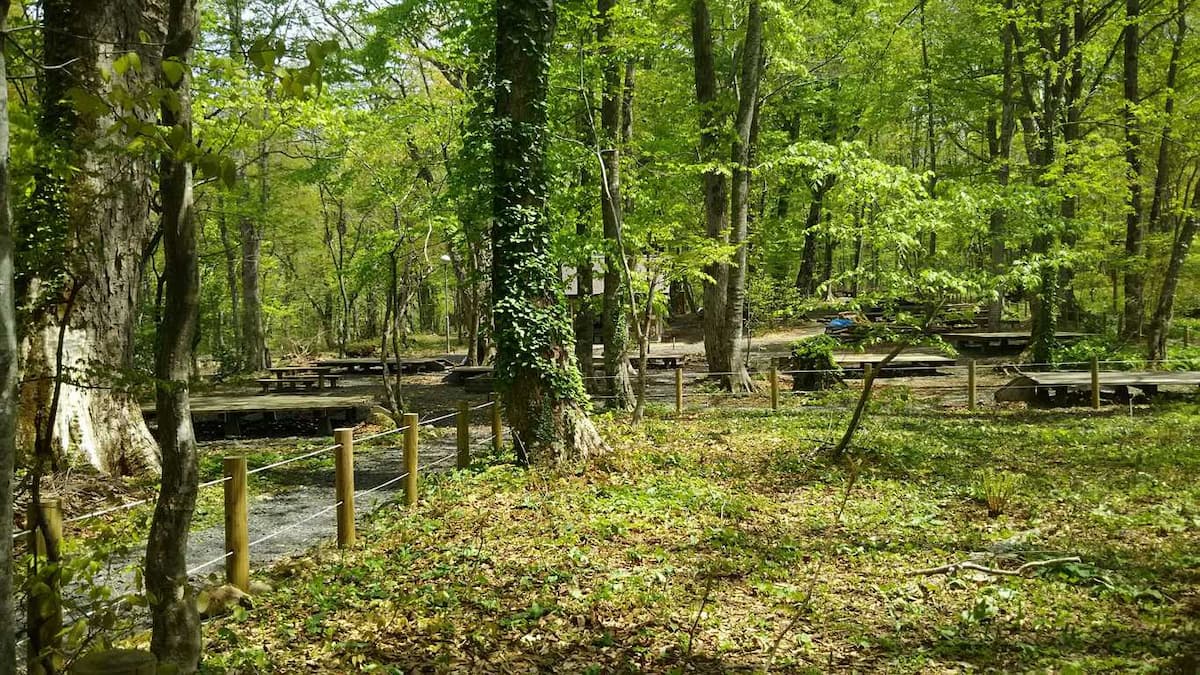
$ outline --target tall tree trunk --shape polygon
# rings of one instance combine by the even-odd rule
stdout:
[[[73,109],[68,92],[73,88],[105,96],[118,84],[133,93],[147,90],[161,67],[156,45],[161,43],[164,20],[162,6],[129,0],[100,3],[77,0],[44,4],[44,62],[63,66],[45,70],[41,135],[75,171],[62,181],[68,248],[63,254],[66,275],[78,289],[72,313],[66,317],[62,371],[67,380],[61,388],[52,429],[41,429],[50,435],[52,453],[58,457],[82,458],[102,472],[121,474],[158,470],[158,453],[133,394],[114,385],[116,375],[132,368],[134,326],[140,302],[142,270],[156,230],[151,220],[154,162],[148,154],[114,152],[132,140],[109,114],[82,114]],[[29,305],[39,308],[25,344],[20,435],[29,440],[39,433],[37,420],[51,407],[58,362],[59,314],[66,305],[63,291],[47,288],[53,280],[41,279],[29,283]],[[115,74],[112,61],[129,51],[138,53],[142,67]],[[127,114],[153,125],[158,113],[143,105]]]
[[[1124,59],[1123,80],[1125,154],[1129,177],[1128,186],[1125,249],[1123,337],[1133,339],[1141,336],[1144,311],[1145,276],[1143,266],[1144,227],[1142,189],[1141,185],[1142,173],[1140,126],[1137,118],[1137,109],[1139,102],[1140,0],[1126,0],[1126,22],[1123,38]]]
[[[1192,212],[1185,219],[1176,236],[1148,332],[1148,359],[1153,360],[1161,360],[1167,357],[1167,343],[1177,287],[1194,238],[1200,223],[1200,193],[1200,187],[1193,193],[1191,207]]]
[[[1005,18],[1000,31],[1000,39],[1002,46],[1002,80],[1000,96],[1000,116],[998,121],[993,115],[988,124],[989,159],[995,167],[996,179],[1002,193],[1007,190],[1011,174],[1012,143],[1016,130],[1014,91],[1015,83],[1014,24],[1015,19],[1011,16],[1014,0],[1003,0]],[[1005,236],[1007,216],[1004,207],[996,206],[989,215],[988,237],[989,243],[989,266],[991,274],[998,280],[1004,272],[1006,261]],[[1003,312],[1005,289],[1002,283],[998,283],[994,297],[988,302],[988,326],[992,331],[1000,330]]]
[[[763,51],[763,18],[759,0],[751,0],[748,7],[745,38],[742,48],[742,60],[738,88],[739,99],[735,120],[731,156],[733,167],[731,185],[731,214],[730,243],[734,248],[734,257],[729,271],[722,336],[724,351],[730,355],[729,374],[721,376],[726,388],[733,390],[749,390],[751,384],[744,357],[742,339],[743,334],[748,252],[749,198],[758,111],[758,94],[764,62]]]
[[[498,349],[496,369],[497,381],[505,395],[509,422],[518,459],[545,463],[586,458],[605,446],[585,412],[586,395],[573,353],[571,324],[565,310],[557,269],[550,255],[551,227],[545,215],[547,180],[545,165],[549,55],[554,27],[554,0],[496,0],[495,78],[500,84],[495,93],[493,137],[493,321]]]
[[[227,219],[227,200],[224,194],[218,194],[218,216],[217,220],[225,267],[226,280],[230,299],[231,319],[230,323],[233,328],[234,345],[241,345],[241,335],[238,272],[238,254],[235,242],[231,240]]]
[[[595,335],[595,311],[592,294],[594,283],[593,257],[591,245],[585,245],[584,252],[576,262],[577,293],[574,317],[576,358],[589,391],[605,391],[605,387],[595,387],[593,347]],[[594,185],[590,162],[581,162],[578,177],[581,197],[576,218],[576,235],[581,242],[590,243],[594,201],[588,190]],[[576,133],[585,147],[591,145],[592,132],[591,108],[585,101],[581,101],[576,121]]]
[[[151,649],[161,665],[170,664],[180,673],[192,673],[198,670],[201,644],[200,621],[187,573],[187,539],[197,497],[198,463],[189,402],[189,375],[199,307],[199,270],[190,160],[166,153],[160,163],[160,186],[167,311],[158,327],[156,363],[156,403],[159,438],[162,454],[162,479],[146,550],[146,581],[152,620]],[[191,49],[198,25],[194,0],[169,0],[167,34],[163,57],[190,66]],[[163,105],[161,114],[162,126],[183,130],[183,138],[191,140],[190,75],[185,74],[176,84],[166,83],[178,93],[179,107]]]
[[[13,259],[14,245],[10,199],[9,159],[10,155],[7,66],[6,62],[7,18],[10,0],[0,0],[0,627],[0,668],[1,672],[16,672],[16,647],[13,626],[17,626],[14,608],[13,565],[13,517],[14,487],[13,478],[16,455],[16,423],[18,412],[17,387],[19,357],[15,308],[14,267]]]
[[[812,195],[805,221],[804,232],[804,240],[801,257],[801,263],[796,276],[795,287],[803,295],[810,296],[815,293],[817,285],[817,237],[822,215],[824,208],[824,197],[835,179],[832,175],[815,180],[812,185]]]
[[[1187,29],[1186,19],[1189,0],[1178,0],[1176,11],[1176,32],[1172,39],[1172,46],[1165,83],[1164,119],[1161,133],[1156,161],[1156,171],[1148,224],[1148,228],[1151,232],[1162,233],[1170,231],[1169,220],[1163,216],[1170,194],[1170,166],[1171,150],[1174,144],[1173,135],[1173,120],[1175,104],[1175,90],[1177,83],[1180,59]]]
[[[615,0],[598,0],[597,11],[599,18],[597,33],[602,62],[601,130],[600,138],[601,170],[600,198],[602,213],[605,259],[604,284],[601,313],[605,393],[609,396],[608,405],[614,409],[627,410],[633,405],[634,394],[631,383],[628,350],[630,316],[625,311],[622,251],[619,244],[619,233],[623,226],[624,206],[621,191],[621,151],[623,94],[622,81],[622,64],[617,58],[613,44],[613,10],[616,4]]]
[[[720,108],[710,12],[706,0],[693,0],[691,7],[691,31],[697,99],[700,109],[700,149],[703,162],[715,165],[720,159],[720,142],[723,137],[725,114]],[[727,342],[722,339],[729,272],[729,264],[715,261],[704,268],[708,278],[703,282],[704,342],[707,362],[710,372],[732,372],[732,356],[726,348]],[[705,227],[706,236],[718,244],[728,243],[729,211],[728,180],[719,167],[706,170],[703,176]]]
[[[242,305],[241,327],[242,339],[242,359],[244,368],[250,371],[257,371],[267,367],[264,329],[262,319],[262,310],[260,284],[261,232],[252,218],[244,217],[239,220],[242,251],[241,270]]]

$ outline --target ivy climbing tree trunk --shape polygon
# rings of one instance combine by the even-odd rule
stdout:
[[[544,214],[547,194],[546,172],[548,61],[555,20],[553,0],[497,0],[495,7],[496,31],[495,49],[496,87],[493,121],[493,313],[497,347],[496,377],[506,400],[508,418],[518,459],[542,463],[584,459],[605,446],[585,410],[586,396],[573,353],[572,327],[563,300],[556,266],[550,255],[551,226]]]
[[[15,625],[13,582],[13,477],[16,454],[15,428],[18,409],[17,401],[18,353],[15,307],[14,270],[13,260],[14,244],[10,203],[9,168],[10,146],[6,52],[7,27],[6,20],[10,6],[9,0],[0,0],[0,625],[5,627],[0,633],[0,672],[16,672],[16,648],[14,631],[9,628]]]
[[[156,405],[159,440],[162,453],[162,478],[146,550],[146,581],[152,620],[151,649],[162,665],[170,664],[176,673],[194,673],[199,667],[201,640],[199,616],[187,572],[187,542],[198,490],[198,462],[189,401],[189,381],[194,337],[197,329],[200,287],[191,159],[167,152],[160,161],[160,187],[164,263],[166,279],[165,311],[158,327],[156,362]],[[189,143],[192,136],[190,78],[187,70],[197,29],[196,0],[169,0],[167,32],[163,54],[164,62],[180,63],[182,76],[172,83],[168,77],[164,85],[178,93],[179,106],[162,106],[161,123]]]
[[[25,290],[26,302],[36,310],[25,344],[20,433],[26,448],[39,433],[49,435],[53,465],[62,467],[65,458],[83,459],[102,472],[120,474],[156,471],[159,463],[156,445],[146,426],[136,399],[120,382],[132,368],[134,325],[140,301],[142,271],[154,239],[155,225],[151,222],[154,160],[149,154],[125,149],[134,138],[104,100],[118,85],[138,99],[146,100],[160,69],[160,47],[165,19],[162,4],[140,0],[102,2],[66,0],[44,4],[44,62],[63,66],[45,70],[41,132],[60,160],[76,169],[59,179],[46,170],[40,177],[35,200],[52,203],[61,221],[40,224],[63,232],[62,275],[76,291],[72,311],[63,319],[69,293],[48,276],[33,279]],[[46,428],[58,368],[60,322],[64,321],[62,386],[52,428]],[[157,109],[145,102],[123,113],[124,121],[148,125],[157,122]],[[134,64],[128,54],[137,54],[139,64]]]

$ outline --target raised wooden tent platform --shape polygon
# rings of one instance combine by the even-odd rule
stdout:
[[[1031,338],[1031,331],[999,331],[953,332],[941,333],[940,337],[958,349],[977,350],[991,350],[1006,351],[1019,350],[1029,345]],[[1092,335],[1088,333],[1064,331],[1055,333],[1055,339],[1061,342],[1071,342]]]
[[[916,352],[898,354],[883,371],[883,375],[902,376],[911,376],[934,375],[938,367],[947,367],[956,365],[955,359],[938,354]],[[836,352],[834,358],[838,365],[848,374],[861,375],[866,365],[877,367],[887,355],[882,353]]]
[[[996,401],[1025,402],[1039,401],[1052,402],[1065,400],[1070,393],[1091,392],[1091,373],[1087,371],[1024,372],[999,389],[995,395]],[[1136,388],[1148,395],[1153,395],[1163,386],[1200,386],[1200,372],[1190,371],[1100,371],[1098,380],[1102,391],[1127,399],[1130,395],[1129,388]]]
[[[453,368],[456,364],[445,359],[437,358],[420,358],[398,359],[388,359],[387,366],[390,372],[394,373],[398,371],[407,374],[412,374],[434,372],[442,372]],[[328,359],[316,361],[316,365],[320,367],[335,369],[344,374],[382,372],[384,365],[382,359],[367,357],[350,357],[345,358]]]
[[[281,416],[304,417],[315,419],[321,424],[323,432],[331,433],[334,423],[356,424],[366,418],[374,401],[370,396],[327,394],[274,394],[265,396],[252,394],[198,395],[191,399],[192,422],[221,421],[227,436],[241,436],[241,422],[256,419],[274,421]],[[142,408],[143,415],[149,421],[156,417],[155,406],[151,404]]]

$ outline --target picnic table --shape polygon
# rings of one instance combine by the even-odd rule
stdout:
[[[325,366],[290,365],[273,367],[267,369],[274,377],[259,378],[258,382],[262,389],[263,394],[271,393],[272,389],[278,392],[286,390],[296,391],[302,387],[309,390],[315,389],[319,391],[335,387],[340,376],[331,374],[332,369]]]

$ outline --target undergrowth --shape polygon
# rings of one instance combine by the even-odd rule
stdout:
[[[384,506],[360,526],[358,549],[342,552],[328,545],[273,570],[275,591],[260,597],[256,608],[206,625],[206,667],[214,672],[390,672],[470,670],[481,672],[711,672],[764,669],[771,654],[776,672],[998,670],[1154,670],[1184,667],[1197,646],[1200,491],[1194,480],[1200,459],[1200,414],[1195,405],[1167,404],[1133,418],[1115,411],[1006,411],[890,410],[886,401],[865,426],[853,457],[859,471],[848,493],[846,467],[828,463],[817,447],[841,427],[841,413],[793,408],[777,413],[715,409],[676,418],[659,409],[639,428],[609,416],[597,420],[613,450],[587,469],[551,471],[492,461],[440,479],[429,479],[418,507]],[[1077,555],[1082,562],[1039,568],[1029,578],[973,574],[909,576],[908,571],[963,561],[980,553],[990,566],[1012,569],[1026,561]],[[1004,506],[991,518],[980,476],[1019,476],[1003,482]]]

